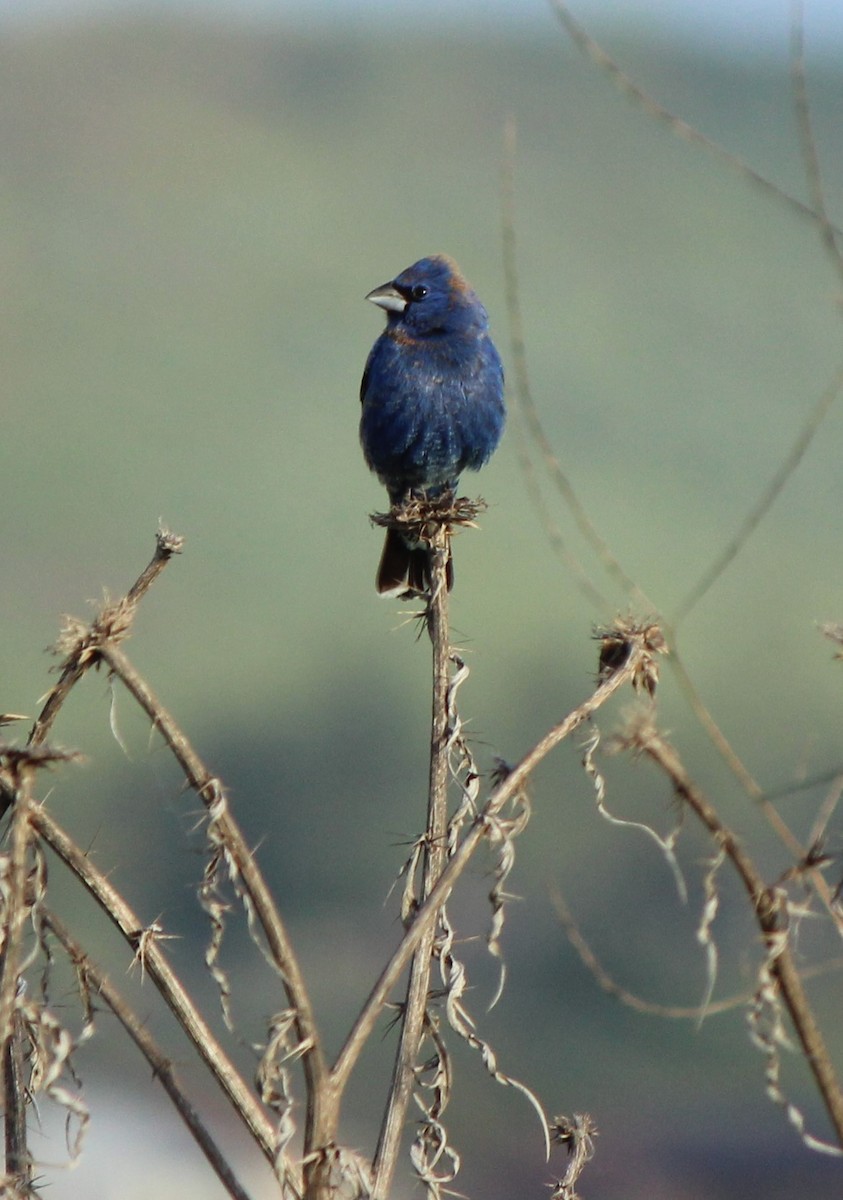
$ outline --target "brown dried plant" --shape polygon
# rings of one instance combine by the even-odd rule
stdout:
[[[843,365],[837,369],[806,416],[793,444],[736,530],[670,615],[659,611],[638,580],[629,575],[593,523],[546,435],[530,385],[520,304],[516,249],[515,173],[516,133],[513,121],[505,129],[503,185],[503,243],[515,384],[513,397],[519,422],[520,458],[528,489],[549,541],[587,599],[603,612],[609,605],[588,570],[570,553],[558,519],[537,483],[543,470],[600,568],[637,609],[659,614],[648,621],[692,710],[713,745],[791,857],[791,866],[776,878],[766,880],[751,856],[687,773],[678,754],[659,729],[653,703],[638,710],[622,732],[608,741],[608,750],[646,756],[668,777],[679,804],[679,822],[666,838],[640,823],[619,820],[606,809],[607,783],[597,757],[602,735],[594,728],[586,744],[582,763],[595,788],[598,810],[614,824],[641,829],[658,842],[684,896],[685,886],[675,854],[683,813],[692,814],[711,835],[712,849],[703,880],[704,903],[696,936],[706,955],[708,978],[704,1000],[693,1009],[647,1003],[616,982],[601,965],[558,896],[559,915],[578,953],[604,989],[638,1010],[664,1016],[691,1016],[700,1021],[716,1010],[746,1003],[751,1037],[764,1055],[768,1097],[781,1106],[807,1146],[838,1157],[843,1151],[843,1112],[837,1072],[808,1000],[803,980],[810,974],[837,967],[839,962],[798,968],[793,948],[800,924],[807,916],[818,917],[841,931],[840,889],[825,879],[835,860],[824,850],[826,829],[840,798],[840,768],[808,782],[832,784],[807,844],[802,844],[731,745],[701,697],[680,652],[678,632],[683,621],[734,562],[792,478],[843,389]],[[700,147],[777,202],[815,226],[833,268],[843,277],[842,233],[828,215],[806,84],[802,0],[792,3],[790,57],[793,103],[810,204],[791,195],[658,102],[579,24],[565,0],[550,0],[550,5],[571,41],[626,99],[676,135]],[[718,957],[713,928],[720,902],[718,876],[727,862],[737,871],[765,948],[757,967],[756,985],[748,996],[713,1002]],[[787,1099],[781,1083],[780,1050],[791,1032],[799,1043],[833,1128],[836,1145],[821,1141],[807,1131],[801,1108]],[[631,623],[625,618],[598,633],[602,644],[599,677],[626,659],[624,627]],[[653,696],[659,673],[646,667],[637,684]],[[838,623],[827,623],[822,632],[839,646],[842,640]]]
[[[223,784],[199,757],[186,735],[123,650],[140,600],[171,558],[183,548],[181,539],[161,531],[152,561],[123,599],[107,602],[90,624],[67,619],[60,639],[61,669],[23,748],[0,746],[0,786],[10,822],[10,848],[0,858],[0,1034],[3,1062],[7,1194],[25,1195],[33,1189],[35,1167],[27,1136],[28,1110],[40,1093],[64,1107],[75,1127],[70,1154],[78,1156],[90,1118],[74,1065],[83,1046],[96,1032],[96,1004],[106,1004],[146,1059],[228,1194],[243,1198],[244,1188],[145,1022],[97,963],[95,954],[51,907],[43,851],[48,846],[113,923],[125,941],[128,964],[139,964],[144,982],[155,988],[277,1178],[279,1196],[323,1200],[338,1196],[369,1196],[383,1200],[390,1196],[411,1102],[421,1113],[409,1157],[429,1195],[439,1197],[453,1180],[461,1162],[444,1120],[454,1085],[448,1030],[477,1052],[492,1080],[521,1092],[538,1115],[545,1156],[559,1140],[560,1117],[551,1125],[533,1091],[500,1068],[497,1055],[467,1007],[468,976],[448,913],[448,900],[473,856],[485,844],[493,857],[487,949],[500,965],[499,992],[504,980],[502,936],[516,841],[528,824],[530,807],[526,786],[534,767],[626,684],[652,689],[660,647],[653,625],[623,624],[623,653],[603,663],[594,693],[547,732],[516,765],[499,765],[484,784],[464,731],[456,698],[469,670],[450,640],[446,572],[452,523],[472,521],[480,505],[459,499],[444,513],[433,504],[416,515],[430,554],[431,586],[422,612],[432,645],[433,691],[427,821],[404,870],[403,933],[333,1061],[328,1058],[296,950],[258,863],[238,826]],[[128,692],[162,738],[204,810],[206,866],[197,897],[210,925],[205,961],[217,987],[233,1047],[224,1046],[172,968],[165,946],[170,937],[160,920],[145,925],[115,886],[57,821],[37,789],[42,769],[73,762],[75,753],[53,748],[46,740],[74,689],[87,672],[102,669]],[[219,960],[231,903],[243,909],[251,936],[275,972],[282,994],[266,1001],[270,1012],[253,1085],[243,1078],[230,1055],[238,1036],[230,1002],[233,985]],[[404,976],[395,1064],[378,1142],[370,1156],[341,1144],[342,1099],[351,1074]],[[82,1023],[77,1034],[52,1011],[46,982],[36,991],[30,981],[37,968],[47,977],[58,954],[74,968]],[[305,1123],[296,1149],[295,1098],[304,1089]],[[577,1175],[587,1157],[577,1150]]]
[[[649,1005],[610,979],[559,901],[560,916],[584,961],[605,989],[642,1011],[701,1019],[727,1004],[745,1003],[751,1037],[763,1055],[766,1089],[810,1147],[835,1155],[843,1149],[843,1094],[821,1029],[812,1010],[794,949],[795,931],[809,912],[841,926],[840,889],[825,878],[833,860],[824,852],[824,833],[841,791],[831,794],[806,847],[789,830],[704,707],[679,655],[677,628],[735,558],[789,480],[843,385],[843,368],[825,388],[791,450],[733,538],[694,584],[672,618],[622,616],[600,627],[596,685],[584,700],[546,731],[521,759],[482,778],[461,718],[457,696],[468,675],[465,658],[451,642],[446,571],[452,531],[474,526],[483,503],[450,497],[447,506],[421,503],[372,518],[405,529],[429,546],[431,583],[420,614],[432,646],[432,707],[426,820],[403,868],[402,932],[335,1056],[329,1055],[288,925],[239,825],[226,788],[125,653],[139,602],[183,544],[178,536],[160,530],[152,560],[123,598],[105,603],[91,623],[67,618],[57,643],[61,668],[23,747],[0,743],[0,811],[8,813],[9,841],[0,856],[0,1069],[6,1138],[2,1195],[28,1197],[38,1186],[28,1127],[40,1098],[62,1107],[67,1117],[70,1159],[79,1155],[90,1117],[77,1071],[87,1042],[98,1033],[97,1010],[108,1007],[145,1059],[228,1195],[243,1200],[246,1190],[146,1022],[98,963],[94,952],[52,907],[44,850],[48,847],[110,920],[125,942],[125,956],[163,1000],[258,1152],[270,1164],[283,1200],[386,1199],[393,1193],[402,1139],[416,1111],[409,1157],[417,1178],[434,1200],[449,1192],[461,1166],[447,1127],[447,1109],[455,1088],[453,1037],[476,1051],[492,1080],[519,1091],[538,1114],[543,1154],[563,1148],[567,1167],[551,1185],[554,1198],[571,1200],[594,1150],[595,1122],[587,1113],[549,1118],[534,1091],[501,1068],[468,1005],[469,982],[448,904],[474,856],[485,846],[493,862],[486,944],[504,986],[504,924],[516,847],[530,820],[528,784],[536,766],[580,727],[589,727],[582,758],[599,813],[611,826],[644,833],[656,842],[684,896],[685,882],[676,852],[684,821],[694,819],[710,838],[697,936],[709,970],[705,995],[695,1009]],[[69,766],[77,756],[50,743],[55,724],[78,683],[92,670],[102,670],[131,697],[160,736],[201,806],[206,862],[197,897],[210,927],[204,961],[216,985],[228,1035],[220,1039],[173,969],[161,920],[146,924],[55,818],[40,787],[45,770]],[[504,241],[518,408],[526,420],[520,456],[548,536],[591,600],[606,609],[601,591],[568,553],[551,509],[539,497],[528,439],[602,567],[640,613],[659,612],[604,542],[572,488],[544,430],[530,391],[515,269],[514,125],[507,128]],[[769,879],[688,771],[657,720],[657,685],[665,654],[709,736],[792,856],[788,870]],[[652,100],[576,22],[562,0],[550,0],[567,32],[623,93],[653,117],[706,149],[815,224],[828,254],[843,273],[837,230],[827,215],[805,88],[801,14],[793,18],[792,79],[811,204],[792,198]],[[256,1052],[255,1078],[247,1081],[234,1061],[240,1038],[232,1002],[235,987],[220,957],[230,913],[241,910],[253,941],[273,971],[263,1010],[271,1014]],[[388,1009],[398,1012],[394,1065],[376,1146],[361,1151],[343,1143],[343,1104],[350,1077]],[[718,878],[728,868],[739,880],[760,935],[755,980],[749,996],[716,1002]],[[600,751],[651,761],[669,782],[679,811],[668,835],[612,813]],[[807,1131],[801,1108],[787,1098],[781,1080],[780,1049],[794,1034],[825,1107],[837,1144],[824,1143]],[[628,686],[638,694],[637,707],[617,734],[604,739],[593,718],[612,696]],[[50,975],[61,957],[75,972],[79,1020],[50,1002]],[[836,624],[824,630],[839,647],[843,638]],[[296,1103],[304,1109],[303,1129],[296,1129]],[[2,727],[23,718],[2,713]]]

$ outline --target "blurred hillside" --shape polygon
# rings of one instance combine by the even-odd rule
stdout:
[[[510,361],[501,259],[500,178],[503,120],[517,119],[517,229],[521,294],[534,398],[558,456],[601,534],[658,611],[670,614],[724,545],[777,468],[840,359],[840,286],[810,225],[633,109],[569,47],[551,19],[532,39],[488,30],[412,37],[346,29],[333,35],[164,19],[81,23],[7,35],[0,45],[2,437],[0,710],[35,713],[62,612],[86,616],[89,600],[124,591],[150,556],[158,519],[186,536],[186,549],[145,601],[129,652],[223,778],[292,918],[325,1020],[338,1039],[395,934],[389,886],[424,815],[428,651],[394,602],[378,602],[372,585],[381,537],[366,521],[386,500],[357,448],[358,378],[382,320],[362,296],[422,254],[442,250],[456,256],[487,305],[505,361]],[[592,1110],[604,1134],[585,1195],[725,1199],[742,1194],[828,1196],[840,1168],[804,1150],[763,1096],[762,1059],[749,1047],[740,1013],[712,1020],[699,1032],[630,1015],[598,992],[560,935],[547,892],[559,885],[613,971],[654,1000],[694,1005],[703,994],[703,964],[694,947],[704,841],[687,838],[693,902],[684,910],[652,845],[599,824],[574,746],[540,772],[533,825],[522,839],[510,938],[511,990],[489,1021],[506,1069],[533,1082],[554,1111]],[[834,408],[788,488],[741,555],[681,627],[684,661],[717,719],[763,787],[778,788],[838,764],[841,675],[815,623],[840,618],[841,410]],[[497,459],[464,489],[490,501],[480,530],[459,536],[453,619],[473,673],[460,698],[484,767],[496,753],[513,760],[589,690],[596,663],[590,628],[630,602],[603,577],[552,489],[544,488],[555,516],[607,596],[596,610],[552,551],[526,491],[514,421]],[[107,681],[93,677],[63,715],[56,738],[87,753],[87,766],[57,776],[51,805],[141,904],[190,938],[197,919],[185,881],[202,874],[191,848],[195,810],[145,728],[118,695],[114,718],[130,755],[110,735]],[[785,62],[710,59],[670,45],[622,38],[611,50],[666,105],[791,191],[805,195]],[[473,1197],[517,1194],[530,1169],[544,1183],[533,1118],[467,1068],[463,1144],[472,1128],[482,1146],[459,1186]],[[776,873],[787,861],[701,734],[667,670],[660,715],[699,778]],[[809,77],[827,193],[841,221],[843,76],[825,64]],[[668,788],[643,768],[610,764],[610,804],[670,824]],[[745,987],[754,944],[748,925],[723,922],[722,993]],[[782,811],[805,837],[823,791],[816,788],[787,798]]]

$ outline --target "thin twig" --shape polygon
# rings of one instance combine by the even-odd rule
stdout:
[[[248,1195],[240,1184],[216,1142],[184,1092],[175,1075],[171,1061],[164,1054],[142,1020],[74,938],[59,917],[48,909],[42,909],[42,921],[59,941],[82,978],[87,989],[101,997],[115,1015],[151,1066],[155,1078],[159,1080],[174,1106],[227,1192],[235,1200],[248,1200]]]
[[[2,1108],[5,1118],[6,1173],[25,1192],[32,1181],[32,1165],[26,1142],[26,1094],[21,1086],[20,1067],[22,1049],[21,1032],[16,1016],[22,966],[24,927],[31,910],[26,894],[27,871],[32,836],[31,815],[33,807],[31,793],[34,771],[32,765],[26,764],[21,767],[15,782],[8,873],[5,883],[2,958],[0,962],[0,1055],[3,1065],[2,1079],[4,1090]]]
[[[305,1155],[310,1155],[318,1148],[333,1142],[336,1131],[337,1114],[331,1098],[326,1066],[313,1010],[303,976],[284,923],[258,864],[238,824],[225,804],[225,797],[219,782],[208,770],[170,713],[160,702],[119,647],[106,643],[100,651],[103,660],[131,694],[159,731],[182,769],[189,784],[209,811],[213,808],[215,824],[236,866],[267,942],[269,953],[282,979],[289,1003],[295,1014],[295,1025],[308,1092],[307,1122],[305,1132]]]
[[[843,388],[843,364],[841,364],[807,416],[793,443],[766,488],[742,521],[736,533],[678,604],[672,622],[674,629],[687,617],[742,550],[750,537],[772,506],[796,470],[815,437],[823,421]]]
[[[450,667],[450,640],[448,610],[447,567],[449,555],[450,529],[441,523],[430,540],[430,586],[426,614],[427,625],[432,644],[433,676],[428,806],[421,902],[431,893],[442,872],[447,856],[448,714],[447,707]],[[396,1167],[401,1138],[415,1081],[419,1052],[424,1031],[436,930],[433,921],[426,930],[413,956],[391,1086],[374,1162],[373,1200],[387,1200]]]
[[[506,126],[503,183],[503,242],[506,297],[515,383],[513,396],[515,411],[521,415],[531,436],[536,444],[549,477],[561,495],[582,535],[595,554],[610,578],[637,604],[645,608],[653,607],[641,589],[625,571],[607,543],[598,532],[557,457],[539,416],[530,387],[519,295],[515,239],[514,184],[514,153],[515,125],[511,122]],[[549,517],[534,479],[530,458],[522,441],[521,458],[531,498],[542,516],[550,542],[573,572],[582,590],[590,600],[605,610],[606,602],[581,565],[566,548],[561,533]]]
[[[627,739],[629,747],[648,755],[670,778],[677,796],[691,808],[729,858],[744,885],[770,954],[770,971],[778,986],[839,1142],[843,1147],[843,1095],[821,1032],[812,1011],[787,938],[787,908],[783,898],[775,888],[768,887],[739,841],[688,775],[677,753],[656,730],[642,727]]]
[[[242,1079],[170,966],[158,941],[153,937],[146,940],[143,947],[143,966],[188,1038],[215,1078],[269,1161],[274,1165],[276,1153],[274,1132],[271,1123]],[[139,918],[109,881],[58,824],[44,807],[34,808],[32,818],[33,828],[73,872],[123,935],[133,951],[137,953],[144,928]]]
[[[579,560],[567,546],[563,533],[549,510],[539,486],[527,442],[525,425],[536,439],[548,466],[548,443],[539,421],[531,389],[521,306],[517,261],[515,195],[516,127],[514,117],[509,117],[505,124],[501,178],[502,238],[504,276],[514,387],[510,399],[515,421],[519,461],[530,499],[540,518],[549,543],[570,571],[584,596],[601,611],[608,611],[608,603]],[[579,516],[581,528],[586,516],[566,476],[556,481],[565,498]]]
[[[791,194],[754,169],[746,162],[668,110],[632,80],[612,58],[586,31],[575,19],[563,0],[548,0],[551,6],[573,42],[616,85],[620,92],[651,117],[666,125],[673,133],[694,144],[700,145],[722,162],[769,195],[782,202],[797,214],[812,221],[816,221],[818,214],[814,208]],[[837,227],[832,226],[834,233],[842,233]]]
[[[607,677],[586,700],[550,729],[524,756],[493,791],[445,867],[433,891],[423,903],[369,995],[332,1068],[332,1075],[339,1087],[344,1085],[411,957],[436,918],[479,846],[488,835],[489,826],[512,798],[523,790],[530,775],[549,753],[595,713],[622,687],[631,683],[650,655],[645,647],[636,640],[624,665]]]
[[[43,707],[30,732],[27,746],[34,747],[41,745],[47,737],[60,709],[73,687],[98,660],[94,645],[96,638],[102,631],[95,622],[92,628],[93,639],[79,638],[64,663],[59,681],[50,692]],[[121,617],[121,636],[126,636],[140,601],[174,555],[181,552],[184,538],[165,530],[159,530],[156,536],[156,549],[152,559],[121,601],[104,609],[100,619],[119,610]]]
[[[806,178],[810,192],[817,226],[824,246],[837,273],[843,278],[843,259],[836,238],[837,230],[830,220],[825,201],[823,184],[808,96],[805,68],[804,29],[804,8],[802,0],[792,0],[790,34],[791,84],[799,138]]]
[[[729,1011],[751,1000],[751,993],[745,992],[720,1001],[708,1003],[704,1008],[699,1005],[691,1006],[665,1005],[650,1001],[632,992],[616,981],[609,973],[598,958],[580,930],[560,892],[555,889],[550,899],[569,942],[599,986],[606,994],[616,998],[624,1005],[640,1013],[671,1019],[689,1019],[699,1021],[702,1017]]]
[[[13,1020],[13,1035],[3,1047],[3,1073],[5,1164],[6,1176],[15,1180],[17,1185],[25,1189],[31,1184],[32,1166],[28,1149],[26,1107],[28,1099],[24,1078],[24,1045],[18,1020]]]

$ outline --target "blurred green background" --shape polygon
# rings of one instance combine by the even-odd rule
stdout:
[[[500,183],[504,120],[517,121],[516,193],[519,278],[534,399],[554,448],[592,520],[656,611],[669,615],[734,532],[781,462],[840,359],[840,284],[811,225],[631,107],[578,55],[547,11],[531,26],[336,23],[319,29],[223,19],[105,16],[8,29],[0,41],[2,441],[1,709],[35,714],[62,615],[125,590],[151,555],[158,520],[186,536],[186,548],[144,602],[128,652],[219,774],[289,917],[331,1046],[337,1046],[398,933],[393,878],[424,819],[429,653],[396,601],[378,601],[372,586],[381,538],[366,516],[385,502],[357,447],[359,374],[382,319],[362,296],[426,252],[453,254],[485,301],[505,362],[511,363],[502,266]],[[695,1026],[633,1014],[602,993],[566,943],[550,898],[561,889],[607,968],[654,1002],[694,1005],[704,995],[704,960],[694,941],[707,843],[690,827],[680,846],[692,898],[684,908],[652,842],[599,821],[576,744],[564,746],[535,779],[533,823],[520,841],[505,949],[511,976],[502,1003],[486,1017],[495,973],[471,944],[474,1010],[506,1070],[532,1085],[552,1112],[591,1111],[602,1132],[581,1192],[632,1200],[826,1197],[841,1187],[839,1163],[806,1151],[764,1094],[762,1057],[750,1046],[741,1009]],[[734,564],[681,625],[682,656],[707,705],[763,788],[780,789],[841,763],[842,676],[816,623],[841,619],[841,412],[835,405],[789,486]],[[481,766],[516,757],[590,691],[597,660],[591,627],[630,607],[582,543],[559,497],[542,481],[548,506],[607,599],[594,608],[554,552],[527,492],[516,419],[493,463],[464,487],[490,502],[479,531],[459,536],[452,621],[473,673],[460,698]],[[54,736],[87,754],[86,765],[55,774],[49,804],[149,919],[181,934],[171,953],[190,982],[209,991],[198,964],[205,934],[192,894],[203,867],[196,809],[156,739],[118,690],[112,715],[128,753],[112,737],[108,680],[92,675],[70,700]],[[600,32],[614,54],[660,101],[784,187],[806,196],[784,56],[715,55],[622,27]],[[105,1039],[87,1064],[95,1121],[82,1168],[51,1180],[54,1196],[220,1195],[200,1156],[186,1150],[144,1065]],[[455,1186],[473,1198],[541,1195],[548,1175],[533,1114],[459,1052],[452,1129],[466,1165]],[[789,860],[706,741],[666,666],[659,715],[688,764],[774,880]],[[831,209],[841,221],[843,71],[822,54],[809,67],[819,150]],[[724,874],[718,996],[750,987],[758,949],[740,894]],[[606,762],[610,806],[668,829],[673,818],[668,786],[643,764]],[[235,934],[229,954],[248,1038],[280,1004],[277,986]],[[348,1142],[368,1148],[379,1117],[389,1039],[378,1044],[348,1106]],[[127,958],[55,867],[55,894],[121,977]],[[485,932],[486,864],[478,864],[457,907],[461,934]],[[826,788],[792,792],[779,805],[798,836],[806,839]],[[820,1137],[828,1130],[797,1056],[788,1057],[786,1083]],[[840,1061],[839,986],[832,974],[811,988]],[[805,929],[799,946],[806,964],[834,951],[820,930]],[[632,697],[598,719],[607,737]],[[272,1194],[259,1169],[254,1194]],[[156,1013],[148,986],[137,1003]]]

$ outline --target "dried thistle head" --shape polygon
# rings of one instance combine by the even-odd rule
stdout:
[[[185,540],[183,536],[175,533],[162,525],[158,530],[156,534],[156,551],[157,555],[163,558],[168,558],[174,554],[178,554],[182,552]]]
[[[372,522],[380,527],[398,530],[409,540],[433,544],[440,529],[450,533],[454,528],[463,527],[476,528],[476,517],[488,507],[482,499],[471,500],[465,497],[456,497],[453,492],[447,491],[436,497],[417,496],[412,495],[393,505],[388,513],[375,513],[371,515]]]
[[[595,628],[593,636],[601,643],[598,672],[598,683],[604,684],[628,664],[632,655],[636,654],[638,659],[632,680],[635,691],[645,690],[652,698],[659,680],[659,664],[656,656],[668,653],[668,646],[660,626],[653,620],[636,621],[632,616],[619,617],[611,625],[603,628]]]
[[[29,772],[48,767],[60,762],[82,762],[83,756],[75,751],[44,745],[33,747],[16,747],[7,743],[0,743],[0,779],[16,788],[22,777]]]
[[[594,1139],[598,1134],[596,1123],[588,1113],[575,1113],[569,1118],[562,1115],[554,1117],[549,1129],[552,1144],[566,1147],[568,1154],[568,1166],[562,1179],[556,1181],[556,1185],[552,1193],[551,1200],[575,1200],[576,1196],[575,1185],[585,1166],[593,1157],[595,1152]]]
[[[118,643],[128,636],[137,606],[129,596],[111,602],[106,594],[101,609],[90,625],[73,616],[65,615],[59,636],[52,650],[66,661],[71,659],[81,668],[99,659],[100,648],[107,643]]]
[[[106,642],[119,642],[127,636],[136,610],[136,605],[126,596],[112,603],[105,603],[95,620],[91,628],[92,638],[100,645]]]
[[[65,614],[62,619],[63,623],[56,642],[51,648],[53,653],[64,658],[80,656],[85,653],[86,642],[89,635],[89,628],[86,623],[75,617]]]

